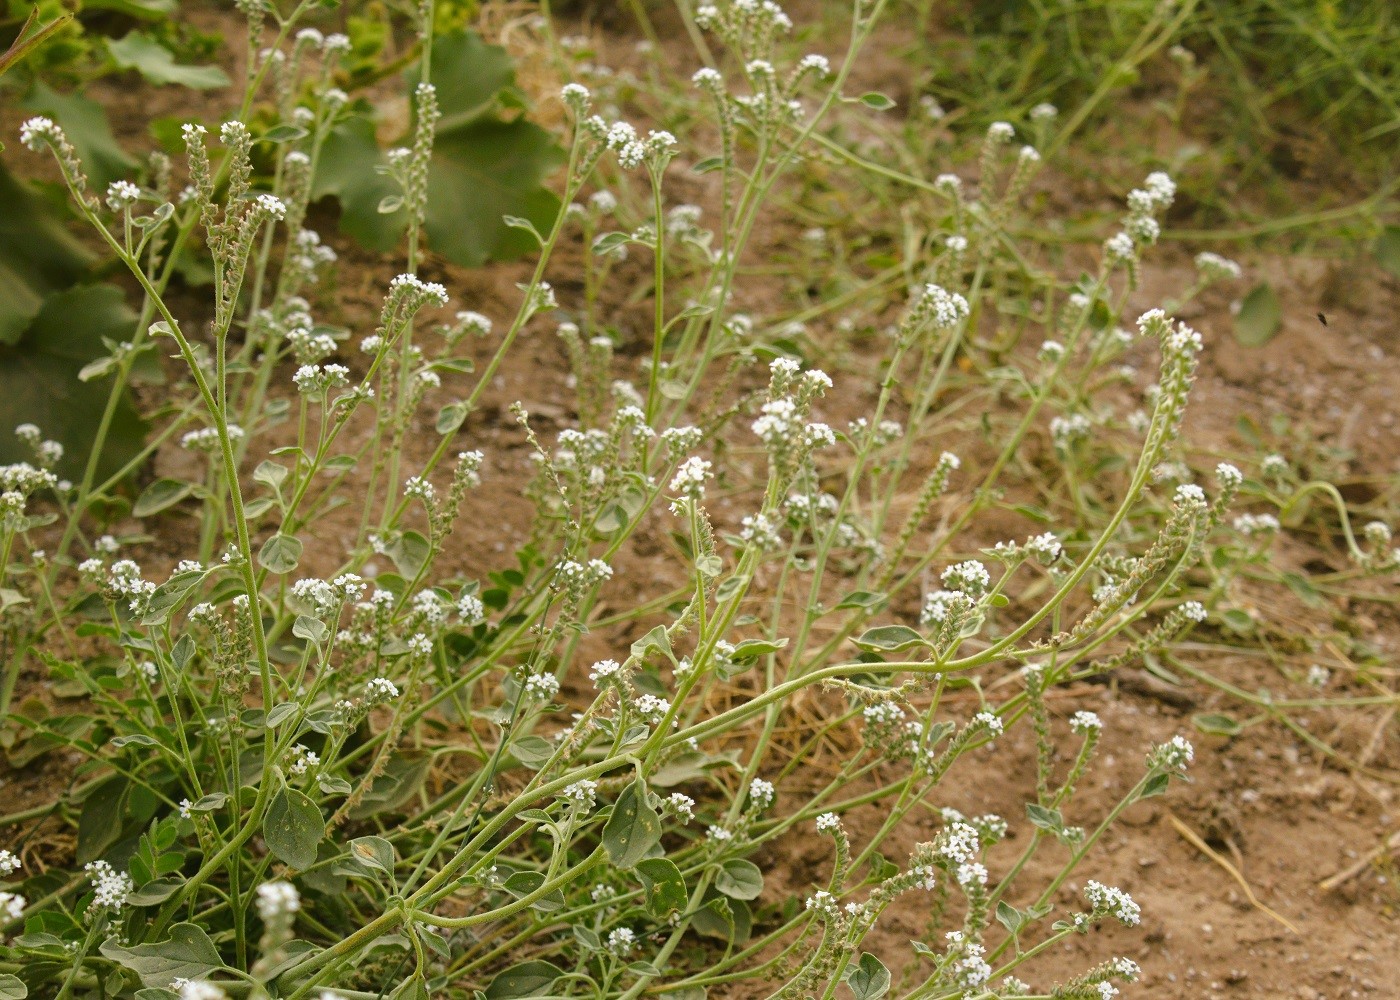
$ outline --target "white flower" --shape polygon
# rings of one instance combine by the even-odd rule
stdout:
[[[1141,912],[1139,905],[1124,891],[1115,887],[1106,886],[1096,881],[1090,880],[1085,887],[1084,894],[1095,914],[1112,916],[1126,926],[1135,926],[1140,922]]]
[[[712,475],[711,471],[712,465],[709,461],[696,457],[690,457],[679,466],[669,485],[671,491],[698,501],[704,498],[705,483]]]
[[[975,599],[984,594],[991,584],[990,575],[984,564],[977,560],[968,560],[948,567],[941,574],[941,581],[950,589],[964,593]]]
[[[84,870],[88,873],[95,891],[93,905],[109,909],[116,915],[125,905],[128,896],[135,888],[131,877],[123,872],[117,872],[105,859],[87,863]]]
[[[9,892],[0,892],[0,918],[7,922],[14,922],[22,918],[27,903],[23,896]]]
[[[619,678],[622,669],[618,661],[611,659],[605,659],[594,664],[589,674],[590,678],[600,689],[607,684]]]
[[[1198,254],[1195,258],[1195,264],[1203,279],[1211,280],[1238,280],[1242,275],[1242,270],[1239,264],[1234,261],[1209,251],[1205,251]]]
[[[819,815],[816,819],[816,828],[819,833],[831,833],[841,828],[841,822],[839,816],[835,813],[831,812],[826,812]]]
[[[525,683],[525,692],[528,697],[542,701],[549,701],[558,693],[560,686],[559,680],[551,673],[537,673],[527,676]]]
[[[0,877],[7,877],[22,867],[21,859],[9,850],[0,850]]]
[[[21,143],[32,151],[37,152],[41,150],[46,142],[56,141],[62,137],[62,131],[50,118],[40,116],[29,119],[22,124],[20,131]]]
[[[280,880],[264,883],[258,886],[256,904],[260,918],[266,923],[280,917],[295,913],[300,910],[300,898],[298,890],[289,882]]]
[[[383,703],[397,699],[400,692],[396,685],[388,679],[383,677],[376,677],[366,683],[366,696],[372,703]]]
[[[1194,760],[1194,750],[1191,743],[1180,735],[1175,735],[1167,742],[1156,747],[1148,756],[1148,766],[1153,769],[1167,771],[1181,771]]]
[[[1003,121],[992,122],[986,133],[988,141],[1000,144],[1009,143],[1015,135],[1015,128],[1010,124]]]
[[[1082,735],[1100,732],[1104,726],[1100,717],[1094,712],[1081,710],[1074,713],[1069,722],[1070,727],[1072,732]]]
[[[1029,112],[1029,116],[1032,121],[1041,122],[1047,122],[1055,119],[1058,115],[1058,110],[1056,106],[1047,102],[1042,102],[1032,107]]]
[[[1180,610],[1186,618],[1196,623],[1203,622],[1207,616],[1207,612],[1204,606],[1198,601],[1187,601],[1180,605]]]
[[[577,809],[583,811],[591,810],[596,800],[597,782],[586,779],[582,779],[565,787],[560,794],[563,799]]]
[[[610,932],[607,938],[606,945],[609,952],[618,957],[624,957],[632,951],[636,944],[636,934],[628,927],[619,927]]]
[[[925,284],[919,299],[915,305],[915,314],[920,320],[931,321],[934,326],[940,329],[947,329],[955,326],[970,315],[970,307],[965,297],[960,294],[952,292],[936,284]]]
[[[119,180],[109,185],[107,192],[106,201],[110,209],[115,212],[119,212],[133,205],[140,197],[141,192],[138,186],[126,180]]]
[[[1193,484],[1183,484],[1177,487],[1174,496],[1174,501],[1176,505],[1187,508],[1204,506],[1206,502],[1206,495],[1200,486]]]
[[[775,796],[775,788],[773,784],[761,778],[754,778],[751,783],[749,789],[749,797],[751,805],[759,811],[766,809],[773,803]]]
[[[1308,670],[1306,678],[1306,683],[1310,686],[1321,689],[1326,686],[1330,679],[1330,671],[1326,668],[1317,664],[1311,664]]]

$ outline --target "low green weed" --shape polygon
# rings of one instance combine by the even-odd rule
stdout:
[[[695,10],[695,25],[726,58],[693,78],[717,141],[703,151],[596,111],[587,87],[563,87],[569,127],[561,206],[547,227],[508,218],[539,250],[512,316],[449,310],[450,290],[420,276],[434,209],[428,180],[440,110],[425,60],[409,142],[386,158],[408,233],[404,273],[383,276],[378,321],[353,335],[316,319],[315,291],[339,265],[306,216],[345,97],[324,85],[348,42],[296,27],[308,1],[288,13],[241,0],[272,38],[246,80],[245,110],[265,95],[273,67],[296,68],[270,187],[254,187],[254,136],[244,121],[184,128],[188,187],[163,174],[93,192],[60,121],[30,119],[22,145],[55,156],[75,206],[146,295],[142,325],[98,367],[119,395],[144,351],[175,352],[191,391],[166,409],[149,449],[187,450],[196,477],[158,479],[136,501],[132,515],[158,537],[181,511],[197,525],[176,559],[100,529],[102,482],[62,482],[41,427],[18,428],[33,460],[4,467],[0,532],[7,711],[28,665],[82,698],[68,715],[15,712],[31,760],[56,749],[81,762],[51,804],[0,818],[10,831],[53,818],[71,834],[71,853],[16,841],[2,855],[0,983],[9,996],[463,997],[820,996],[1111,998],[1139,969],[1111,955],[1068,979],[1047,975],[1037,959],[1102,922],[1138,925],[1141,910],[1126,892],[1087,878],[1080,899],[1064,891],[1122,812],[1184,777],[1194,751],[1184,736],[1142,747],[1142,776],[1099,816],[1074,798],[1093,766],[1104,723],[1091,711],[1055,718],[1046,691],[1170,649],[1211,612],[1191,578],[1205,557],[1217,580],[1258,558],[1266,517],[1231,528],[1236,497],[1279,498],[1226,462],[1201,486],[1181,464],[1181,430],[1202,338],[1162,309],[1125,313],[1176,186],[1160,171],[1133,192],[1092,273],[1066,278],[1030,275],[1007,232],[1041,157],[1000,121],[985,132],[977,177],[939,176],[940,211],[900,265],[908,301],[871,326],[881,372],[863,416],[837,428],[820,417],[845,386],[776,344],[802,338],[734,310],[746,248],[836,107],[885,7],[880,0],[853,4],[844,53],[791,57],[788,18],[774,3],[745,0]],[[548,441],[516,405],[536,470],[520,501],[533,505],[531,539],[510,564],[469,576],[452,570],[454,539],[495,526],[466,515],[491,464],[460,438],[522,336],[552,324],[573,363],[579,422]],[[1034,732],[1037,770],[1024,817],[966,816],[940,802],[940,782],[1017,724]],[[1001,508],[999,490],[1034,455],[1068,509],[1061,520],[1029,505],[1029,536],[987,545],[978,525]],[[791,836],[830,838],[830,872],[798,900],[776,899],[754,857]],[[649,320],[635,364],[608,323],[602,289],[625,254],[643,259]],[[175,306],[168,289],[175,249],[202,237],[215,270],[206,331]],[[985,424],[976,462],[943,448],[945,422],[990,385],[1009,423]],[[884,913],[913,895],[925,920],[908,953],[873,955],[865,943]],[[1014,339],[1039,343],[968,381],[957,361],[1005,337],[1001,306],[1021,302]],[[649,531],[666,535],[673,562],[650,580],[621,579],[623,556]],[[1158,373],[1143,399],[1121,407],[1121,353],[1145,343]],[[667,201],[668,183],[684,168],[716,182],[714,217]],[[1388,572],[1397,560],[1383,525],[1347,541],[1360,572]],[[854,726],[861,746],[820,779],[807,766],[821,738]],[[779,758],[796,700],[815,696],[835,708]],[[904,858],[880,853],[929,804],[938,826]],[[583,274],[561,270],[559,249],[583,233]],[[1204,257],[1197,290],[1235,273],[1228,260]],[[418,18],[426,61],[435,47],[432,4]],[[1027,825],[1018,852],[999,847],[1012,823]],[[610,175],[626,199],[595,185]]]

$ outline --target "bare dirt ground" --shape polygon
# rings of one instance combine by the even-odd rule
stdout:
[[[1192,784],[1134,807],[1065,887],[1060,901],[1072,906],[1084,876],[1123,886],[1143,905],[1143,928],[1096,931],[1035,966],[1037,974],[1072,975],[1113,952],[1142,964],[1145,980],[1130,993],[1162,1000],[1235,996],[1309,999],[1400,996],[1400,875],[1387,852],[1367,860],[1400,826],[1400,741],[1393,705],[1364,714],[1315,710],[1303,720],[1306,730],[1342,750],[1363,769],[1328,760],[1294,731],[1266,722],[1230,739],[1193,734],[1189,716],[1202,711],[1248,715],[1233,699],[1203,686],[1164,689],[1130,670],[1118,685],[1084,685],[1057,692],[1051,705],[1062,718],[1079,709],[1097,710],[1107,724],[1100,754],[1067,821],[1090,825],[1137,779],[1148,746],[1184,731],[1198,742]],[[1241,348],[1231,337],[1231,292],[1211,293],[1185,315],[1208,342],[1185,436],[1201,457],[1250,455],[1238,431],[1241,415],[1263,426],[1278,414],[1289,419],[1288,447],[1325,457],[1355,502],[1375,501],[1400,472],[1395,433],[1400,386],[1394,319],[1400,312],[1400,284],[1372,266],[1250,251],[1239,255],[1250,274],[1269,278],[1283,302],[1283,331],[1262,349]],[[523,434],[507,413],[510,403],[523,401],[546,441],[573,419],[564,348],[541,323],[521,343],[459,435],[463,445],[486,450],[485,486],[469,498],[448,568],[478,576],[509,562],[534,516],[521,488],[533,471]],[[1399,629],[1391,590],[1377,603],[1328,598],[1323,608],[1305,608],[1291,596],[1262,586],[1233,595],[1256,606],[1264,618],[1315,631],[1320,648],[1291,656],[1291,662],[1318,662],[1332,669],[1340,692],[1369,691],[1345,649],[1330,641],[1343,617],[1385,664],[1378,672],[1393,686]],[[1009,865],[1027,835],[1022,805],[1034,787],[1034,748],[1025,726],[1017,728],[976,763],[953,770],[934,803],[972,813],[997,812],[1011,820],[1013,836],[991,859]],[[396,263],[335,239],[343,263],[338,281],[318,305],[329,319],[366,334]],[[476,309],[499,320],[513,312],[523,265],[503,263],[471,272],[433,260],[423,276],[446,283],[456,307]],[[768,876],[764,903],[807,894],[828,875],[829,840],[796,835],[759,860]],[[172,97],[111,80],[88,91],[111,109],[117,136],[131,151],[147,148],[146,118],[171,110]],[[1303,694],[1264,658],[1187,647],[1185,659],[1239,688]],[[614,608],[657,593],[652,584],[674,572],[663,547],[646,534],[624,560],[605,601]],[[907,941],[924,933],[923,915],[911,907],[897,908],[866,947],[881,956],[899,981],[915,960]],[[1192,281],[1189,248],[1173,248],[1147,266],[1143,306]],[[1341,569],[1343,562],[1330,540],[1303,536],[1280,541],[1274,552],[1291,567]],[[64,770],[60,762],[3,774],[4,793],[23,805],[43,801]],[[900,63],[875,56],[862,66],[861,86],[899,94]],[[932,812],[890,844],[890,856],[932,835],[939,823]],[[828,400],[824,417],[833,423],[863,413],[863,397]],[[768,260],[792,233],[779,227],[760,237],[751,259]],[[437,439],[428,425],[409,442],[410,459],[426,457]],[[739,294],[781,312],[783,292],[750,287]],[[1047,847],[1045,864],[1032,865],[1022,883],[1030,888],[1063,857]],[[340,559],[331,518],[319,557],[332,566]],[[854,843],[881,818],[873,812],[848,823]],[[558,268],[562,280],[578,250],[565,247]],[[817,322],[812,339],[824,342],[839,335]],[[802,788],[785,786],[780,804],[797,800]],[[157,474],[182,460],[174,454],[158,459]],[[204,4],[190,4],[191,15],[210,25]],[[1348,872],[1331,891],[1320,887],[1325,878]],[[34,674],[28,690],[51,701]],[[1215,856],[1194,845],[1184,831],[1198,835]],[[332,232],[330,216],[312,223]]]

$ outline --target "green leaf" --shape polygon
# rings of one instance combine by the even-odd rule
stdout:
[[[348,814],[353,819],[364,819],[395,810],[418,794],[431,766],[432,758],[425,754],[401,753],[393,756],[381,775],[374,779],[369,789],[357,805]]]
[[[1031,823],[1042,830],[1057,834],[1063,831],[1064,827],[1063,817],[1059,810],[1041,806],[1035,803],[1027,803],[1027,815]]]
[[[28,187],[14,177],[0,163],[0,287],[5,291],[0,297],[0,346],[15,346],[41,309],[47,297],[70,286],[88,273],[93,257],[62,225]],[[98,349],[84,361],[108,352]],[[6,464],[15,459],[0,458]]]
[[[263,825],[264,840],[273,856],[296,869],[308,869],[316,860],[318,846],[324,834],[325,822],[319,809],[314,802],[301,792],[285,786],[278,791],[269,804]]]
[[[996,919],[1013,935],[1017,934],[1024,921],[1024,917],[1019,910],[1009,904],[1004,900],[999,900],[996,909]]]
[[[1400,278],[1400,226],[1386,226],[1376,241],[1374,253],[1378,263],[1393,276]]]
[[[755,899],[761,894],[763,886],[763,875],[758,866],[744,859],[731,859],[724,862],[716,876],[714,884],[719,891],[734,899],[747,900]]]
[[[387,546],[387,553],[401,575],[410,579],[415,578],[426,565],[431,554],[431,546],[427,538],[415,531],[410,530],[403,533]]]
[[[840,600],[834,609],[858,608],[871,611],[877,610],[887,602],[888,598],[886,594],[877,592],[856,591],[847,595]]]
[[[85,798],[79,818],[76,860],[82,864],[95,860],[121,836],[126,805],[130,790],[130,781],[123,775],[114,775],[100,784]]]
[[[148,517],[171,507],[192,495],[196,489],[194,484],[164,477],[155,481],[141,493],[132,508],[132,515],[141,518]]]
[[[1144,799],[1164,794],[1169,789],[1171,774],[1161,773],[1153,776],[1144,784],[1142,791],[1138,794],[1137,799]]]
[[[1279,331],[1281,324],[1281,305],[1275,293],[1267,283],[1261,283],[1253,288],[1245,297],[1235,318],[1235,335],[1238,342],[1248,347],[1258,347],[1268,342]]]
[[[305,639],[319,645],[325,644],[330,636],[330,631],[327,625],[318,619],[304,615],[298,615],[293,625],[292,631],[294,636]]]
[[[501,972],[492,980],[485,991],[486,1000],[516,1000],[527,997],[547,996],[550,988],[565,972],[547,961],[535,960],[516,965]]]
[[[136,906],[150,906],[157,905],[165,901],[175,894],[186,882],[185,878],[172,876],[154,879],[133,892],[128,898],[129,903]]]
[[[364,866],[392,876],[396,861],[395,851],[391,843],[383,838],[375,836],[365,836],[350,841],[350,851],[353,858]]]
[[[896,102],[885,94],[877,92],[867,92],[858,99],[861,104],[878,111],[883,111],[888,110],[896,106]]]
[[[509,876],[503,884],[504,888],[518,899],[523,899],[539,891],[548,880],[543,872],[532,871],[519,871]],[[544,912],[551,912],[562,908],[566,903],[561,889],[555,889],[537,898],[530,904],[531,908]]]
[[[667,658],[672,658],[672,651],[667,628],[663,625],[658,625],[653,628],[640,639],[632,643],[630,649],[631,655],[639,661],[644,661],[654,648]]]
[[[134,69],[147,81],[156,85],[175,84],[196,90],[222,88],[229,85],[231,81],[225,72],[217,66],[186,66],[177,64],[172,53],[151,36],[141,31],[132,31],[120,40],[106,39],[108,50],[117,66],[122,69]]]
[[[24,1000],[28,995],[28,987],[19,979],[13,975],[3,974],[0,978],[0,1000]]]
[[[1239,735],[1245,729],[1240,723],[1229,715],[1217,713],[1201,713],[1193,716],[1192,720],[1195,727],[1204,734],[1231,737]]]
[[[638,862],[635,869],[644,886],[644,899],[648,911],[654,918],[665,919],[672,912],[684,912],[688,898],[685,882],[677,866],[667,858],[647,858]]]
[[[268,538],[259,551],[258,560],[263,567],[275,574],[284,574],[293,571],[298,565],[303,547],[299,539],[279,532]]]
[[[7,303],[25,291],[7,283],[6,265],[11,247],[3,243],[9,219],[0,220],[0,352],[0,427],[12,428],[25,421],[37,424],[46,436],[62,443],[66,452],[54,472],[75,481],[80,480],[111,390],[111,385],[81,382],[76,375],[86,363],[108,352],[102,339],[130,340],[138,317],[126,307],[122,290],[110,285],[76,287],[47,297],[14,346],[5,346],[3,332]],[[98,468],[98,480],[118,472],[144,445],[146,426],[125,391],[115,411]],[[0,434],[0,464],[32,459],[26,447],[9,433]],[[0,193],[0,219],[4,218],[4,198]]]
[[[433,48],[434,82],[442,115],[437,128],[429,179],[429,210],[424,230],[429,246],[455,263],[474,267],[536,251],[539,232],[551,230],[561,204],[541,181],[566,159],[550,133],[519,117],[506,121],[495,113],[504,95],[518,106],[511,60],[503,48],[485,43],[474,32],[454,31],[437,36]],[[395,249],[408,223],[395,183],[376,168],[386,165],[368,103],[361,102],[331,131],[324,146],[314,197],[335,196],[342,202],[341,228],[367,248],[386,252]]]
[[[157,19],[177,12],[177,0],[83,0],[82,6],[84,10],[104,9],[114,11],[132,17],[147,19]]]
[[[732,662],[739,663],[747,662],[776,652],[787,646],[789,641],[786,637],[773,640],[753,639],[744,640],[736,645],[729,657]]]
[[[537,769],[550,759],[556,748],[554,744],[549,741],[537,736],[523,736],[511,742],[510,749],[515,758],[523,765],[532,769]]]
[[[852,640],[855,645],[868,652],[893,652],[920,646],[929,647],[930,645],[921,634],[908,626],[898,625],[890,625],[869,629],[858,638]]]
[[[635,867],[661,838],[662,828],[660,817],[647,801],[647,788],[640,776],[619,795],[603,831],[602,843],[612,861],[618,868],[629,869]]]
[[[879,959],[870,953],[862,953],[856,966],[849,971],[845,982],[857,1000],[877,1000],[887,992],[891,985],[891,977],[889,971]]]
[[[469,413],[467,404],[463,401],[458,401],[446,405],[441,408],[436,419],[435,426],[437,433],[444,436],[454,433],[461,427]]]
[[[103,192],[112,181],[129,178],[139,167],[139,163],[119,145],[113,134],[103,105],[78,93],[60,94],[41,81],[36,83],[22,104],[28,111],[48,116],[61,125],[80,158],[92,189]]]
[[[114,937],[107,938],[98,948],[105,957],[137,973],[144,985],[150,987],[167,987],[174,978],[199,980],[225,968],[216,948],[204,930],[195,924],[181,923],[171,927],[170,938],[163,942],[125,947]]]

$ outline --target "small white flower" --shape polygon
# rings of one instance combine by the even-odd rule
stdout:
[[[841,828],[841,822],[839,816],[835,813],[831,812],[826,812],[818,815],[816,819],[816,828],[819,833],[831,833]]]
[[[1139,905],[1124,891],[1115,887],[1106,886],[1096,881],[1090,880],[1085,886],[1084,895],[1096,915],[1112,916],[1126,926],[1135,926],[1141,921],[1141,911]]]
[[[1101,731],[1103,727],[1103,723],[1100,717],[1094,712],[1081,710],[1074,713],[1069,722],[1071,731],[1077,734],[1084,735]]]
[[[1312,664],[1309,668],[1306,677],[1306,683],[1310,686],[1321,689],[1327,685],[1331,675],[1329,669],[1317,664]]]
[[[256,904],[260,918],[266,923],[277,918],[298,912],[301,905],[299,891],[288,881],[273,881],[259,885],[256,892],[257,897]]]

